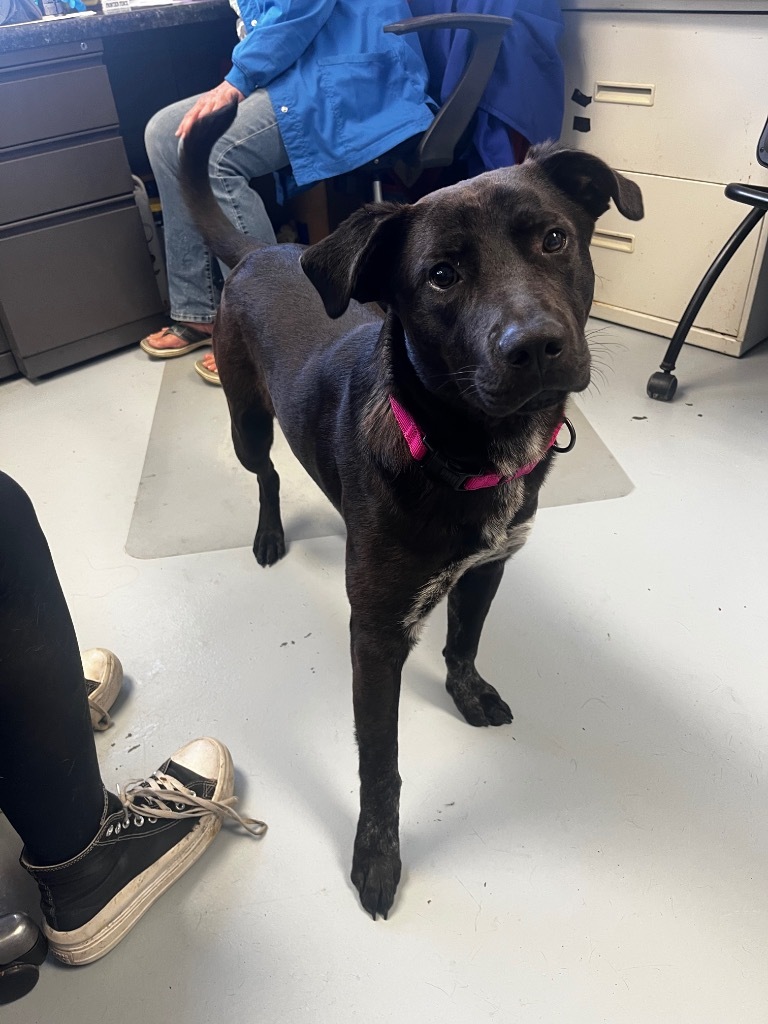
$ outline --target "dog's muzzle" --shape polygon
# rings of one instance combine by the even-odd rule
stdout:
[[[474,401],[488,416],[501,417],[517,413],[530,413],[557,406],[572,392],[583,391],[589,384],[589,351],[584,340],[580,345],[566,326],[547,316],[542,316],[528,322],[507,325],[494,339],[488,363],[476,373],[474,394],[467,392],[467,398]]]

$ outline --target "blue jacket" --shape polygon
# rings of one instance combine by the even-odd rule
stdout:
[[[472,174],[516,163],[508,128],[514,129],[532,144],[560,136],[564,107],[564,73],[558,46],[563,21],[559,0],[411,0],[412,14],[431,14],[459,10],[463,13],[495,14],[513,18],[514,23],[504,36],[499,57],[479,106],[470,151],[466,156]],[[424,53],[434,82],[433,95],[442,101],[449,95],[461,74],[468,59],[469,32],[434,31],[422,34]]]
[[[247,34],[233,50],[233,67],[225,79],[245,95],[264,87],[271,99],[296,183],[301,186],[347,172],[368,162],[409,137],[425,130],[434,118],[427,97],[427,72],[416,35],[400,37],[382,32],[383,25],[411,16],[405,0],[239,0],[240,12]]]

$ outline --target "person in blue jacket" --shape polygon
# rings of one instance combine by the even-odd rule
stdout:
[[[406,0],[240,0],[238,15],[238,42],[232,53],[232,68],[223,82],[208,92],[176,103],[156,113],[146,128],[146,146],[162,204],[172,325],[142,340],[143,351],[160,359],[180,355],[209,343],[218,297],[212,259],[192,221],[181,196],[178,178],[178,142],[197,119],[236,100],[239,104],[238,117],[213,149],[210,170],[213,190],[229,219],[247,235],[270,244],[276,239],[262,200],[249,185],[250,179],[288,168],[298,189],[359,167],[407,138],[425,130],[434,118],[427,94],[427,71],[416,35],[400,37],[382,32],[385,25],[411,16]],[[195,366],[205,379],[218,382],[211,352]]]

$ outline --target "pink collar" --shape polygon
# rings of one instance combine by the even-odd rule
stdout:
[[[437,476],[457,490],[471,491],[498,486],[529,474],[539,465],[541,460],[524,465],[510,476],[502,476],[496,473],[472,475],[463,471],[457,466],[438,454],[429,444],[413,418],[394,397],[390,396],[389,401],[396,420],[414,460],[421,462]],[[563,425],[567,425],[571,434],[569,445],[562,449],[556,448],[557,451],[569,451],[575,442],[575,432],[569,420],[565,420],[557,425],[547,447],[547,451],[554,447],[559,433]]]

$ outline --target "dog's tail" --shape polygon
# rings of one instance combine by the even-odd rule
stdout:
[[[238,103],[234,102],[196,121],[179,145],[180,169],[180,179],[183,196],[195,222],[207,245],[218,259],[232,270],[248,253],[262,247],[264,243],[250,239],[235,228],[221,209],[211,189],[209,174],[209,160],[212,149],[217,141],[232,124],[236,116]]]

